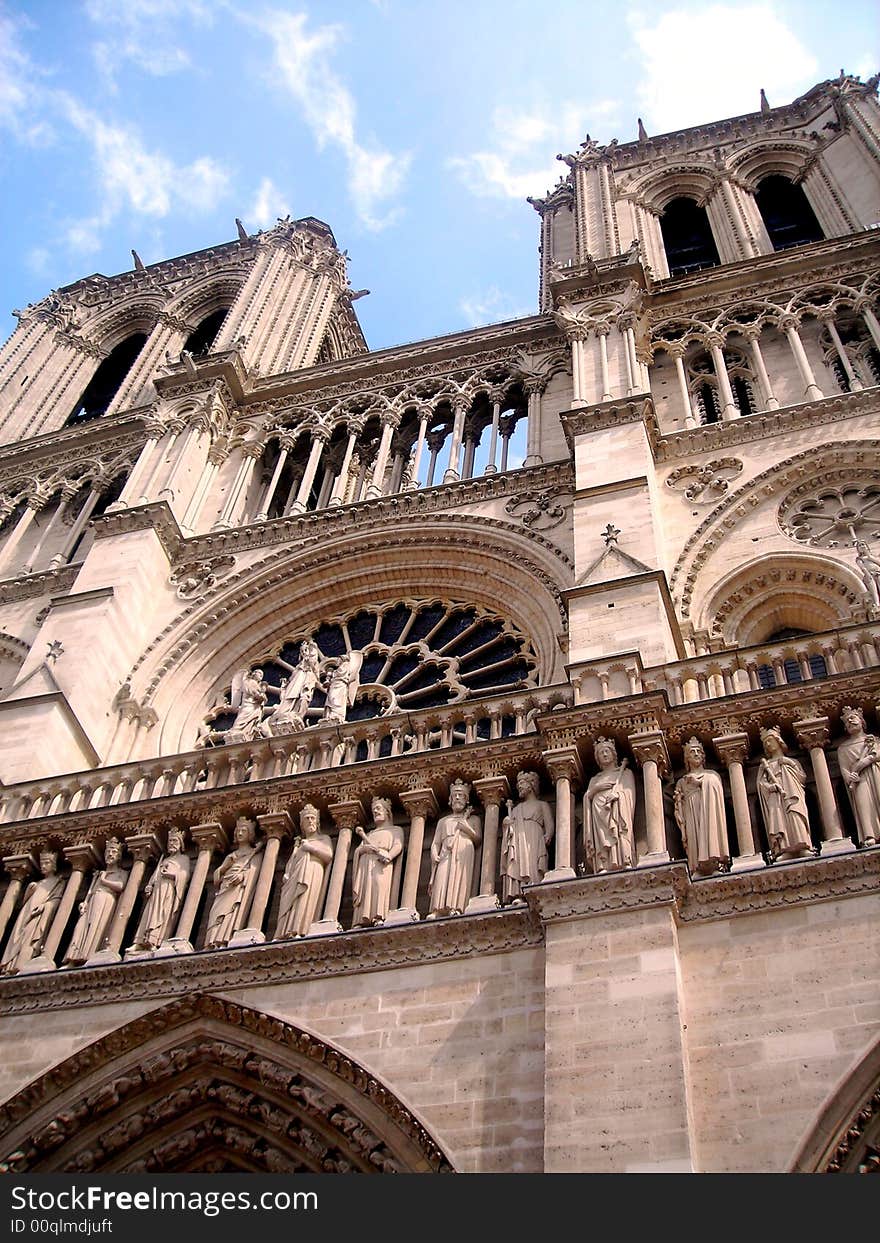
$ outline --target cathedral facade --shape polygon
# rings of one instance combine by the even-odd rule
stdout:
[[[539,313],[523,319],[380,351],[367,350],[341,250],[324,222],[286,219],[260,233],[111,277],[92,275],[25,308],[0,356],[0,967],[0,1162],[11,1171],[858,1171],[878,1169],[880,1146],[880,115],[876,83],[842,75],[787,104],[690,130],[603,146],[587,138],[540,201]]]

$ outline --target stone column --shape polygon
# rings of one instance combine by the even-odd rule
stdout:
[[[147,438],[118,499],[108,507],[108,512],[114,512],[137,504],[139,499],[139,491],[141,483],[151,465],[154,453],[166,430],[161,423],[148,422],[145,429]]]
[[[493,410],[488,458],[484,473],[489,474],[497,472],[496,457],[500,418],[503,393],[496,390],[491,395]]]
[[[212,529],[222,530],[236,524],[238,506],[240,498],[246,495],[257,462],[262,455],[263,447],[253,442],[244,442],[239,447],[242,457],[222,510]]]
[[[204,435],[209,434],[207,425],[200,419],[198,421],[190,425],[182,437],[182,442],[169,475],[159,494],[160,499],[167,498],[169,504],[175,500],[174,485],[178,474],[189,454],[191,448],[195,442],[199,442]]]
[[[723,421],[728,421],[739,417],[739,411],[735,402],[723,353],[724,338],[715,332],[708,336],[707,341],[714,367],[720,399],[720,416]]]
[[[90,520],[94,510],[100,499],[102,489],[98,486],[93,486],[85,500],[69,532],[62,548],[52,559],[50,563],[51,567],[59,567],[65,565],[71,557],[84,530]]]
[[[140,495],[132,494],[132,504],[143,504],[150,503],[152,491],[161,471],[161,469],[183,429],[179,426],[172,426],[165,429],[164,435],[157,445],[157,449],[149,471],[144,471],[143,482],[140,486]],[[168,441],[163,450],[162,445],[164,441]]]
[[[62,851],[71,864],[71,871],[47,936],[38,957],[31,960],[21,968],[20,975],[56,970],[56,959],[61,940],[68,923],[80,890],[84,873],[100,866],[101,861],[93,846],[89,843],[64,847]]]
[[[264,522],[268,520],[269,511],[293,442],[289,436],[283,436],[279,438],[280,452],[274,468],[272,476],[260,503],[258,512],[254,517],[254,522]]]
[[[161,844],[154,833],[139,833],[125,839],[125,845],[132,855],[133,861],[125,888],[117,904],[104,949],[100,950],[89,960],[87,965],[114,963],[122,961],[120,951],[127,927],[148,863],[162,855]]]
[[[329,500],[329,506],[337,506],[343,503],[344,496],[354,450],[361,427],[350,425],[348,438],[342,462],[338,473],[334,482]]]
[[[330,437],[328,432],[322,428],[315,428],[312,433],[312,442],[307,463],[294,500],[285,512],[292,514],[300,514],[305,512],[320,460],[326,445]]]
[[[278,856],[282,839],[290,833],[292,824],[289,814],[284,811],[257,815],[257,821],[265,836],[265,843],[258,877],[251,902],[246,926],[235,932],[228,943],[230,948],[264,943],[266,939],[262,926],[268,904]]]
[[[65,485],[60,494],[59,500],[48,524],[40,534],[36,545],[30,553],[27,564],[23,567],[26,572],[31,572],[38,563],[43,549],[50,541],[70,502],[77,495],[79,488],[77,483]],[[53,557],[50,566],[55,564],[57,559]]]
[[[631,395],[637,392],[639,384],[644,382],[640,376],[639,362],[636,352],[634,329],[631,322],[624,327],[624,337],[625,347],[628,364],[628,375],[631,379],[631,391],[626,395]]]
[[[527,426],[527,454],[524,466],[529,467],[542,464],[543,458],[540,452],[541,438],[541,421],[542,405],[541,400],[547,381],[545,376],[527,378],[524,382],[524,386],[528,399]]]
[[[508,797],[510,792],[508,780],[505,776],[495,775],[475,780],[473,785],[485,809],[483,832],[479,894],[469,900],[465,913],[480,913],[497,909],[500,905],[496,890],[496,877],[499,842],[500,811],[502,801]]]
[[[748,344],[751,360],[761,388],[765,407],[768,410],[775,410],[779,408],[779,402],[775,397],[759,344],[760,328],[744,329],[743,334]]]
[[[869,303],[866,301],[856,303],[855,309],[862,315],[876,348],[880,351],[880,322]]]
[[[664,734],[659,729],[642,731],[629,736],[629,741],[635,756],[642,768],[646,819],[647,851],[638,861],[638,868],[670,862],[670,858],[666,843],[666,832],[661,775],[669,770],[668,753]]]
[[[213,853],[217,851],[225,852],[228,848],[227,834],[218,822],[209,822],[192,827],[189,831],[193,840],[198,845],[198,853],[189,882],[186,895],[173,937],[164,942],[155,953],[156,957],[172,954],[191,953],[194,948],[190,940],[193,927],[209,870]]]
[[[414,454],[411,466],[409,487],[414,490],[419,487],[418,476],[424,451],[428,423],[432,414],[428,407],[420,412],[419,430],[414,450]]]
[[[583,784],[583,772],[576,747],[570,746],[543,753],[545,762],[556,787],[556,816],[554,868],[544,874],[543,883],[576,878],[576,873],[573,866],[573,840],[572,823],[573,783]]]
[[[819,804],[823,839],[821,847],[822,856],[848,853],[856,849],[851,839],[843,834],[824,749],[831,737],[828,717],[812,717],[794,721],[793,728],[799,744],[809,751],[816,787],[816,791]]]
[[[382,430],[379,444],[371,478],[365,494],[365,500],[375,499],[384,495],[384,480],[390,454],[394,433],[399,421],[398,416],[390,411],[384,411],[380,419]]]
[[[822,391],[817,384],[798,331],[798,321],[792,317],[785,317],[780,321],[780,325],[787,337],[804,386],[804,401],[811,401],[820,400],[823,396]]]
[[[833,313],[827,313],[820,318],[827,329],[847,378],[851,391],[861,391],[863,387],[852,366],[851,361],[846,351],[834,321]]]
[[[668,352],[674,362],[684,413],[686,427],[694,427],[699,425],[700,421],[693,407],[683,362],[684,347],[680,345],[669,347]]]
[[[312,923],[308,935],[323,935],[343,931],[339,922],[339,913],[353,830],[355,826],[364,824],[365,816],[361,801],[354,799],[350,799],[329,805],[328,809],[337,827],[337,841],[332,864],[329,885],[322,920]]]
[[[462,399],[457,399],[454,405],[454,416],[447,467],[443,477],[443,484],[459,481],[460,476],[459,461],[466,415],[470,404]]]
[[[613,396],[610,387],[608,353],[607,346],[607,338],[610,331],[610,324],[604,323],[597,324],[594,331],[598,340],[600,359],[601,391],[600,402],[611,401]]]
[[[403,791],[398,796],[410,819],[405,868],[399,908],[389,912],[384,926],[418,921],[420,917],[416,905],[420,870],[424,841],[426,820],[428,816],[436,817],[439,809],[434,793],[430,788]]]
[[[182,526],[193,533],[196,529],[203,505],[210,489],[227,455],[227,451],[216,443],[209,448],[207,459],[192,497],[187,507],[182,520]]]
[[[583,352],[583,340],[588,329],[578,326],[570,329],[567,333],[571,348],[572,386],[573,394],[572,407],[578,407],[584,403],[582,358]]]
[[[0,575],[9,576],[7,572],[11,570],[13,577],[15,573],[14,568],[19,549],[22,542],[37,514],[44,506],[45,502],[41,499],[29,498],[25,509],[11,533],[7,539],[0,558]]]
[[[764,866],[763,857],[755,851],[754,835],[746,789],[743,766],[749,754],[749,736],[743,732],[731,732],[712,739],[716,753],[727,769],[729,778],[737,838],[737,855],[732,864],[731,872],[745,871]]]
[[[4,867],[11,877],[0,906],[0,940],[1,942],[22,889],[26,881],[37,872],[37,866],[35,858],[29,854],[7,856],[2,859]]]

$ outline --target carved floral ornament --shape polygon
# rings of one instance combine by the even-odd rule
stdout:
[[[548,530],[557,526],[564,519],[571,502],[571,493],[569,489],[545,488],[528,490],[515,497],[508,500],[505,506],[505,512],[512,517],[520,519],[525,526],[533,530]]]
[[[374,718],[404,711],[456,703],[474,696],[535,686],[537,658],[531,642],[504,617],[479,606],[441,600],[407,599],[362,609],[324,621],[308,635],[293,637],[261,659],[260,667],[240,670],[222,699],[210,709],[199,732],[199,745],[239,742],[294,732],[312,725]]]
[[[710,460],[702,465],[691,465],[679,467],[668,476],[666,482],[667,487],[680,492],[684,501],[692,503],[707,504],[718,500],[727,493],[730,483],[744,469],[741,459],[729,457]]]

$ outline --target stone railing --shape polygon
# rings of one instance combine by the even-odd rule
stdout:
[[[710,700],[789,685],[815,682],[835,674],[880,667],[880,624],[864,622],[835,630],[751,647],[716,651],[655,667],[644,667],[637,652],[579,664],[570,668],[576,703],[583,704],[659,690],[665,691],[671,705]]]
[[[564,685],[499,695],[446,706],[343,724],[314,727],[301,732],[257,742],[232,744],[6,786],[0,797],[0,823],[4,824],[167,798],[172,795],[229,787],[355,764],[534,733],[536,716],[557,706],[571,704],[571,687]]]
[[[874,709],[880,677],[866,668],[815,681],[807,703],[798,685],[733,696],[714,709],[710,700],[670,706],[663,692],[570,707],[554,689],[409,716],[416,747],[403,751],[402,725],[375,721],[162,761],[138,778],[154,784],[136,805],[109,804],[9,823],[0,831],[3,864],[9,879],[0,907],[0,938],[9,930],[0,960],[0,976],[224,949],[369,927],[484,914],[548,884],[686,859],[692,877],[705,879],[874,850],[880,841],[880,743]],[[212,761],[217,782],[184,792],[175,788],[189,762]],[[380,755],[382,736],[402,739],[395,754]],[[354,762],[362,742],[368,746],[363,765]],[[113,769],[94,774],[97,791]],[[479,739],[485,719],[492,737]]]

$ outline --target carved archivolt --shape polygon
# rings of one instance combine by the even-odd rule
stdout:
[[[535,679],[540,686],[558,677],[560,657],[557,636],[564,628],[565,612],[559,591],[571,581],[571,566],[542,536],[498,521],[457,514],[397,522],[393,535],[378,535],[373,531],[308,541],[294,552],[280,548],[262,561],[229,576],[188,609],[147,650],[130,678],[142,702],[152,703],[163,722],[161,745],[166,752],[191,742],[207,699],[258,653],[278,651],[289,635],[307,633],[345,605],[349,610],[376,605],[380,585],[383,599],[460,599],[495,612],[503,600],[505,616],[518,632],[529,637],[535,661]]]
[[[872,472],[879,446],[875,440],[860,440],[844,445],[828,443],[811,448],[781,462],[747,482],[715,506],[688,540],[679,556],[670,578],[670,586],[679,605],[681,618],[689,619],[700,574],[713,552],[729,540],[731,531],[768,499],[794,486],[818,487],[833,474],[857,480]],[[837,561],[837,573],[857,600],[861,594],[860,580],[845,562]]]
[[[210,995],[196,994],[161,1007],[94,1042],[43,1075],[0,1107],[0,1169],[9,1172],[184,1172],[188,1171],[327,1172],[449,1172],[452,1166],[426,1129],[384,1085],[357,1063],[309,1032],[258,1011]]]
[[[880,1173],[880,1040],[876,1040],[849,1071],[822,1108],[791,1166],[792,1173]]]
[[[721,636],[728,646],[748,646],[763,642],[773,633],[785,629],[821,632],[849,623],[860,600],[858,580],[852,571],[829,558],[816,555],[783,554],[756,558],[725,578],[709,598],[701,612],[711,633]]]

